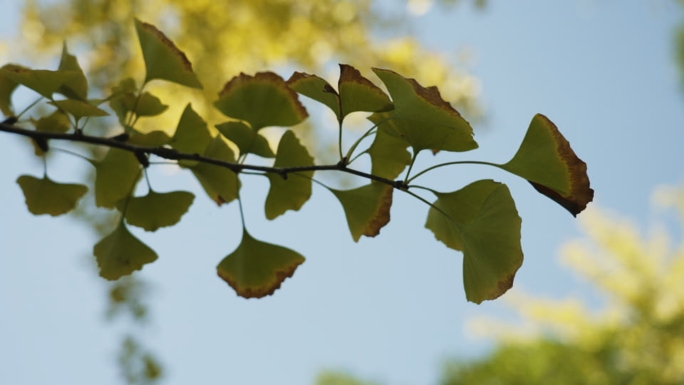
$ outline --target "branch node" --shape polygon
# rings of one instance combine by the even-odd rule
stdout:
[[[133,151],[133,152],[136,158],[139,162],[144,168],[148,168],[150,164],[149,160],[146,153],[142,151],[139,150]]]

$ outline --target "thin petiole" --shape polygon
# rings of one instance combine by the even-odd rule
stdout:
[[[501,166],[494,163],[482,161],[455,161],[453,162],[449,162],[436,165],[430,167],[421,171],[409,179],[406,180],[406,183],[409,183],[418,177],[424,174],[429,171],[446,166],[460,164],[473,164],[486,165],[495,167],[499,168]]]
[[[37,104],[44,98],[42,96],[38,98],[35,101],[30,104],[19,113],[16,117],[18,119],[24,114],[27,112]]]

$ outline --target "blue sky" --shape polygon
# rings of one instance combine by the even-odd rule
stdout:
[[[238,298],[215,274],[215,265],[239,244],[240,225],[236,204],[217,209],[187,173],[165,178],[160,172],[153,181],[160,191],[182,188],[195,192],[198,198],[179,226],[149,234],[137,232],[161,257],[140,274],[152,283],[152,320],[142,336],[168,366],[167,384],[308,384],[322,368],[346,369],[363,377],[397,385],[436,384],[443,360],[453,355],[468,356],[482,353],[490,344],[472,335],[464,325],[475,316],[512,317],[502,300],[475,305],[465,301],[461,277],[461,255],[443,246],[423,227],[428,208],[409,197],[396,193],[391,222],[377,238],[352,243],[338,202],[322,189],[315,189],[312,200],[301,210],[268,223],[262,216],[267,185],[263,178],[247,180],[243,192],[249,230],[255,237],[295,249],[308,259],[274,296],[257,301]],[[515,151],[534,113],[542,112],[555,122],[588,167],[597,205],[629,215],[645,225],[650,219],[648,199],[655,186],[682,182],[684,159],[684,101],[673,60],[673,30],[684,14],[672,1],[580,0],[561,2],[523,0],[514,2],[492,2],[483,13],[464,5],[447,12],[436,8],[424,16],[413,19],[413,29],[426,46],[452,53],[466,48],[475,55],[470,70],[480,79],[488,118],[484,127],[476,130],[480,149],[462,158],[505,162]],[[42,168],[23,141],[1,133],[0,214],[0,384],[94,383],[119,384],[113,356],[126,325],[107,326],[104,322],[104,283],[97,277],[90,252],[95,240],[90,231],[68,218],[33,217],[27,211],[15,179],[22,174],[40,175]],[[596,302],[596,293],[558,264],[557,251],[561,244],[580,235],[576,221],[566,211],[533,190],[527,183],[493,169],[475,166],[441,170],[420,180],[447,192],[481,178],[492,178],[509,184],[523,221],[522,243],[526,261],[516,277],[516,286],[532,293],[560,298],[575,294]],[[84,166],[80,162],[62,157],[50,169],[54,179],[74,182]],[[13,2],[0,16],[2,36],[10,38],[20,2]]]

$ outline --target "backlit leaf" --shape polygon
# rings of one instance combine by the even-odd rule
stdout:
[[[11,99],[12,94],[19,84],[13,80],[5,75],[3,69],[12,65],[8,64],[0,68],[0,110],[6,118],[14,115]]]
[[[88,189],[85,185],[77,184],[67,184],[57,183],[51,180],[46,176],[40,179],[27,175],[22,175],[16,180],[23,192],[28,209],[32,214],[37,215],[48,214],[52,216],[58,216],[67,213],[75,208],[80,198],[86,193]]]
[[[67,99],[65,100],[52,101],[49,103],[56,106],[67,113],[72,115],[76,120],[80,120],[83,117],[100,117],[109,115],[107,112],[85,101],[78,100],[74,99]]]
[[[395,109],[389,113],[390,120],[378,126],[391,135],[405,139],[413,148],[415,153],[427,149],[451,151],[467,151],[477,148],[477,144],[473,139],[473,131],[470,125],[448,102],[444,101],[436,87],[423,87],[413,79],[408,79],[390,70],[374,69],[374,71],[380,78],[386,86],[393,100]]]
[[[126,94],[124,98],[124,102],[128,110],[132,112],[139,117],[147,117],[156,116],[162,113],[168,109],[168,105],[163,104],[160,99],[148,92],[143,92],[139,97],[132,94]]]
[[[129,143],[144,146],[157,147],[162,146],[168,143],[172,140],[165,132],[161,131],[153,131],[143,134],[135,133],[131,134],[127,141]]]
[[[131,78],[125,78],[118,83],[118,85],[114,86],[112,90],[112,94],[109,98],[109,102],[110,106],[117,116],[121,124],[124,125],[126,121],[127,114],[131,111],[132,107],[130,107],[131,103],[128,101],[135,98],[135,94],[137,91],[137,87],[134,80]]]
[[[248,232],[244,229],[242,241],[236,250],[222,260],[217,267],[217,274],[232,287],[239,296],[246,298],[260,298],[274,293],[281,285],[284,280],[292,276],[298,266],[304,262],[305,258],[293,250],[280,246],[263,242],[252,237]]]
[[[92,162],[96,169],[95,186],[95,199],[97,207],[114,208],[119,201],[129,195],[137,182],[141,175],[141,167],[135,156],[130,152],[114,148],[110,148],[104,158],[100,161],[96,161]]]
[[[271,149],[267,140],[267,139],[262,136],[245,124],[239,121],[233,121],[216,125],[216,128],[228,139],[237,145],[240,151],[240,154],[252,153],[267,158],[273,158],[275,155]]]
[[[287,86],[284,80],[276,74],[271,72],[261,72],[252,77],[243,73],[230,80],[219,94],[219,98],[214,104],[216,108],[228,117],[248,122],[255,131],[268,126],[291,126],[302,122],[308,115],[305,109],[298,99],[297,94]]]
[[[68,51],[66,42],[64,42],[61,58],[58,70],[65,71],[73,71],[77,74],[73,78],[63,84],[60,89],[60,93],[69,98],[84,101],[87,99],[88,87],[88,83],[84,73],[75,56],[71,55]]]
[[[181,218],[187,211],[194,199],[194,195],[188,192],[183,191],[179,191],[164,193],[160,193],[150,190],[146,196],[138,197],[133,197],[126,203],[120,200],[119,207],[120,211],[125,208],[125,219],[131,225],[140,227],[147,231],[155,231],[159,228],[164,227],[171,226],[179,222]]]
[[[295,72],[287,81],[288,86],[298,93],[317,101],[329,107],[335,114],[339,122],[341,116],[340,111],[340,105],[339,96],[336,90],[325,80],[315,75],[308,74],[299,72]]]
[[[203,154],[208,145],[212,142],[212,137],[206,122],[195,112],[189,103],[183,112],[170,145],[178,151],[193,154]],[[182,161],[178,163],[182,166],[192,166],[198,163],[194,161]]]
[[[302,172],[288,174],[287,179],[283,179],[280,175],[272,173],[267,173],[270,183],[270,187],[265,204],[265,214],[267,218],[271,220],[283,214],[288,210],[298,211],[310,197],[312,192],[312,183],[311,179],[314,173],[313,171],[306,171]],[[279,168],[301,166],[314,166],[314,160],[309,154],[307,150],[299,141],[293,132],[288,130],[282,137],[279,144],[274,166]]]
[[[353,67],[345,64],[340,64],[340,77],[338,87],[341,100],[341,104],[342,118],[351,113],[359,111],[370,112],[374,112],[387,111],[392,109],[393,105],[388,96],[378,87],[369,80],[361,75],[359,71]]]
[[[381,228],[385,226],[390,220],[390,211],[392,200],[393,189],[390,185],[372,182],[374,183],[350,190],[331,190],[343,206],[350,231],[353,239],[356,243],[362,235],[373,237],[379,234]]]
[[[71,128],[71,123],[67,115],[63,111],[57,110],[51,114],[34,121],[33,122],[35,127],[37,131],[46,132],[60,133],[64,133],[68,132]]]
[[[153,25],[135,19],[135,25],[143,55],[146,69],[146,75],[145,82],[155,79],[164,80],[194,88],[202,89],[202,87],[193,70],[190,62],[184,53],[160,31]]]
[[[158,257],[154,251],[130,233],[122,221],[113,232],[101,239],[94,247],[93,252],[96,258],[100,271],[100,276],[108,280],[115,280],[132,273],[137,270],[141,270],[144,265],[155,261]]]
[[[0,72],[9,79],[30,89],[49,99],[54,93],[59,92],[62,86],[70,83],[79,78],[79,74],[77,71],[67,70],[64,71],[38,70],[29,69],[18,65],[9,64],[1,68]]]
[[[219,205],[230,202],[238,197],[238,192],[240,187],[240,183],[236,174],[227,168],[201,162],[193,166],[188,166],[209,196],[213,200]],[[235,162],[235,158],[232,151],[220,136],[222,135],[217,135],[209,144],[204,152],[204,156],[214,159],[229,162]]]
[[[570,146],[569,142],[562,136],[553,122],[543,115],[537,114],[533,119],[518,151],[510,161],[500,167],[510,172],[526,179],[540,192],[558,203],[575,216],[586,208],[587,204],[592,201],[594,192],[590,187],[586,163],[579,159]]]
[[[383,130],[377,130],[374,140],[367,152],[370,155],[372,164],[371,173],[375,175],[389,179],[394,179],[400,174],[411,161],[411,153],[407,151],[408,143],[402,139],[390,135]],[[373,114],[371,118],[382,120],[383,114]]]
[[[463,252],[464,259],[463,266],[464,285],[467,299],[476,303],[497,298],[512,287],[515,274],[523,262],[523,255],[520,243],[521,220],[507,186],[490,180],[480,180],[469,185],[460,190],[449,193],[436,193],[438,198],[434,205],[437,209],[431,207],[425,226],[433,232],[436,238],[450,248]]]

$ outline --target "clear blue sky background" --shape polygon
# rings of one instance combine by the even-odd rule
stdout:
[[[315,188],[312,200],[298,213],[291,213],[271,223],[261,218],[267,185],[262,179],[247,180],[244,192],[249,229],[255,237],[292,247],[308,259],[272,298],[244,301],[215,276],[215,264],[238,245],[240,230],[236,204],[216,209],[187,174],[163,179],[160,173],[153,182],[161,190],[192,187],[198,198],[179,226],[141,237],[159,253],[160,259],[140,273],[152,283],[152,321],[143,335],[167,366],[167,384],[310,384],[318,369],[338,368],[393,385],[436,384],[443,360],[452,355],[470,356],[484,352],[490,344],[471,335],[464,325],[472,317],[485,314],[498,317],[512,316],[501,300],[477,305],[465,302],[461,277],[461,255],[441,245],[423,228],[427,207],[408,197],[396,193],[391,223],[378,238],[352,243],[337,200],[323,190]],[[438,9],[413,20],[415,32],[428,47],[451,52],[468,47],[476,54],[472,69],[481,81],[488,115],[487,126],[476,135],[481,148],[467,157],[479,160],[505,161],[514,153],[532,116],[541,111],[555,122],[581,158],[587,162],[597,205],[630,215],[644,224],[649,221],[648,198],[654,186],[682,182],[684,159],[684,99],[678,85],[672,46],[674,27],[684,14],[672,1],[601,0],[549,1],[492,1],[484,13],[465,5],[448,12]],[[0,384],[120,384],[113,356],[125,327],[107,327],[103,320],[105,286],[96,274],[91,255],[92,233],[68,218],[32,217],[27,211],[15,179],[21,174],[41,175],[42,169],[22,140],[0,133],[0,318]],[[449,192],[478,178],[492,178],[509,183],[523,221],[524,264],[516,279],[516,285],[537,294],[559,298],[578,294],[593,302],[596,294],[557,263],[558,245],[579,235],[576,221],[563,209],[535,192],[526,182],[481,166],[438,171],[422,181]],[[20,38],[13,33],[21,1],[5,1],[0,19],[2,37]],[[73,160],[61,160],[51,168],[54,180],[73,181],[83,167]]]

